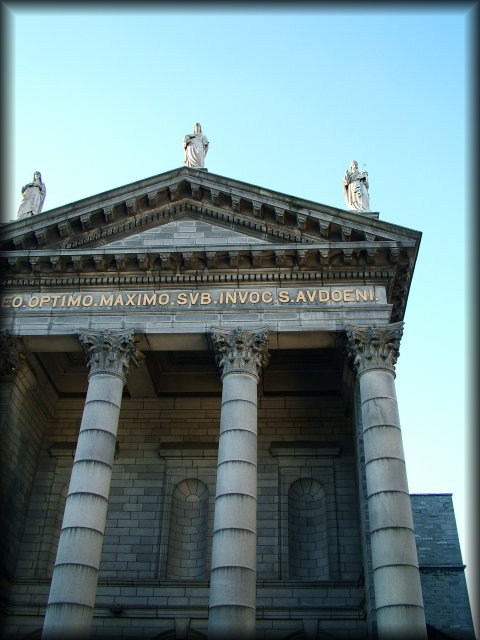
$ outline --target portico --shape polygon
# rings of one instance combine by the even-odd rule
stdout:
[[[85,637],[141,628],[180,637],[310,637],[322,632],[341,637],[405,637],[406,632],[426,637],[422,595],[394,385],[394,368],[399,349],[403,315],[421,234],[377,220],[379,214],[344,212],[186,167],[10,226],[2,232],[5,287],[2,299],[4,342],[24,354],[23,366],[49,390],[37,398],[19,388],[18,371],[6,360],[3,384],[16,391],[21,405],[37,402],[43,415],[29,427],[39,435],[31,465],[33,491],[29,509],[17,514],[34,538],[10,542],[32,606],[23,604],[18,580],[10,581],[10,629],[42,630],[44,638],[61,637],[68,628]],[[14,425],[6,436],[15,441]]]

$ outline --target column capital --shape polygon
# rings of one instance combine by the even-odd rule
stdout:
[[[118,376],[125,382],[131,366],[138,367],[144,360],[144,356],[137,347],[133,335],[135,330],[94,330],[81,328],[78,336],[87,357],[87,364],[90,369],[90,375],[98,373],[107,373]]]
[[[241,328],[232,329],[212,328],[210,334],[216,359],[222,378],[229,373],[249,373],[259,377],[262,368],[268,364],[269,357],[268,348],[268,327],[255,330],[245,330]]]
[[[366,326],[346,325],[347,351],[355,369],[358,375],[368,370],[382,368],[395,373],[395,365],[399,355],[399,346],[403,331],[404,322],[400,322],[382,326]]]
[[[3,327],[0,331],[0,376],[15,374],[26,357],[23,345],[20,339],[10,335],[9,330]]]

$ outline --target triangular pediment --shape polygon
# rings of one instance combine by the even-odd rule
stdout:
[[[394,308],[392,317],[402,317],[421,237],[419,232],[379,220],[376,212],[351,212],[209,173],[205,170],[183,167],[27,218],[0,226],[0,265],[5,286],[57,286],[77,280],[81,283],[171,282],[241,278],[248,280],[290,278],[325,281],[382,281]]]
[[[227,229],[239,240],[249,236],[254,244],[259,240],[267,242],[306,244],[337,242],[362,242],[407,240],[411,238],[411,230],[378,220],[378,213],[356,213],[332,207],[212,174],[206,171],[184,167],[171,171],[27,218],[3,225],[0,232],[0,249],[54,250],[104,247],[134,237],[138,240],[145,231],[150,237],[152,230],[159,229],[161,238],[163,226],[188,218],[219,228]]]

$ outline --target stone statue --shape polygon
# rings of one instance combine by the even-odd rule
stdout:
[[[352,161],[348,170],[346,171],[344,179],[344,195],[347,206],[348,209],[354,211],[369,211],[370,209],[368,187],[369,189],[368,178],[368,172],[359,172],[357,161]]]
[[[201,124],[197,123],[194,126],[193,134],[187,134],[184,138],[184,165],[188,167],[204,168],[205,158],[208,150],[209,142],[206,136],[202,134]]]
[[[28,183],[22,187],[22,193],[23,199],[19,207],[17,216],[19,219],[28,217],[40,213],[46,196],[46,189],[45,185],[42,181],[41,174],[38,170],[34,174],[32,182]]]

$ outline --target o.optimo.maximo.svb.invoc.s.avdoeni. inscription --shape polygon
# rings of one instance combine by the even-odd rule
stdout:
[[[162,307],[201,308],[215,306],[225,308],[256,306],[276,307],[288,305],[328,306],[342,304],[372,304],[385,302],[385,292],[382,286],[357,288],[340,287],[265,289],[225,289],[199,290],[177,290],[86,292],[37,293],[39,294],[23,293],[0,297],[0,306],[15,309],[37,309],[52,310],[77,309],[97,307],[104,308],[120,308],[157,309]]]

